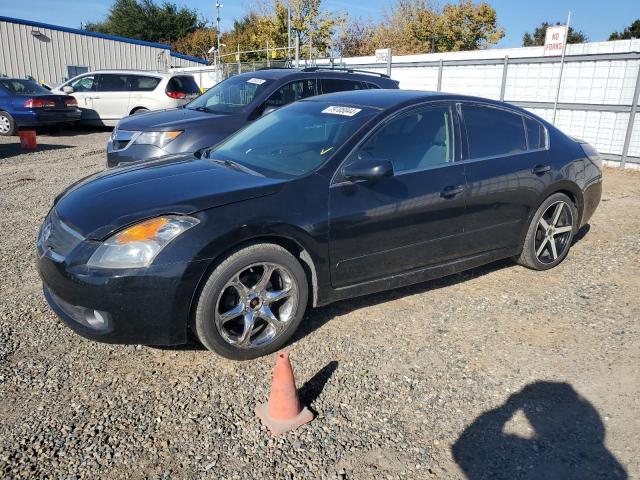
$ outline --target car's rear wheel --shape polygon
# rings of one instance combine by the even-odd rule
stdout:
[[[12,136],[15,132],[15,121],[9,113],[0,110],[0,136]]]
[[[282,346],[293,334],[302,320],[307,305],[308,293],[308,282],[302,266],[297,259],[282,247],[272,244],[256,244],[239,250],[228,257],[213,270],[203,288],[198,301],[195,317],[195,333],[205,347],[225,357],[236,360],[244,360],[258,357],[273,352]]]
[[[134,110],[131,115],[135,115],[147,113],[150,111],[147,108],[141,107]]]
[[[569,251],[576,228],[577,216],[576,206],[568,196],[562,193],[556,193],[547,198],[539,207],[530,224],[524,243],[522,252],[517,259],[518,263],[532,269],[539,270],[546,270],[554,267],[563,261]]]

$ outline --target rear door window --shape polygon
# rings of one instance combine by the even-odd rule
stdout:
[[[527,145],[523,118],[521,115],[497,108],[463,104],[462,111],[467,133],[469,156],[472,159],[516,154],[527,150]]]
[[[130,91],[153,91],[158,85],[161,78],[155,77],[134,75],[130,77]]]
[[[363,89],[362,83],[358,81],[343,79],[321,79],[322,93],[324,94],[345,91],[359,90]]]
[[[167,85],[167,92],[179,92],[183,93],[187,95],[200,94],[200,89],[193,76],[173,76],[169,81]]]
[[[298,100],[317,95],[317,87],[315,78],[306,80],[295,81],[285,85],[273,93],[266,102],[266,107],[278,107],[283,106]]]
[[[130,82],[129,80],[129,76],[124,74],[99,74],[98,77],[98,86],[97,91],[104,92],[121,92],[128,91]]]

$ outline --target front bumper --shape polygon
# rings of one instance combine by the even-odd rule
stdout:
[[[121,150],[114,150],[113,141],[111,138],[107,144],[107,167],[110,168],[118,166],[120,164],[127,164],[133,162],[148,160],[157,158],[168,155],[171,153],[153,145],[142,144],[140,145],[132,144]]]
[[[43,282],[44,294],[50,306],[66,325],[82,336],[97,341],[109,343],[159,345],[173,345],[186,343],[191,304],[199,281],[206,267],[201,261],[184,264],[173,264],[121,271],[93,271],[84,266],[71,267],[46,255],[38,256],[37,267]],[[88,316],[79,319],[79,314]]]

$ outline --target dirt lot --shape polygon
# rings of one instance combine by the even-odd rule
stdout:
[[[538,273],[504,262],[441,280],[309,311],[301,332],[289,348],[303,398],[318,414],[312,423],[282,438],[272,439],[253,415],[253,407],[267,397],[274,357],[236,364],[193,346],[175,349],[103,345],[82,339],[63,327],[46,306],[34,266],[34,240],[40,223],[56,194],[72,181],[103,168],[106,131],[79,131],[70,136],[39,136],[43,151],[25,154],[13,145],[17,139],[0,139],[0,476],[7,478],[219,478],[544,479],[640,478],[640,174],[607,169],[604,198],[588,230],[583,232],[565,262],[551,272]]]

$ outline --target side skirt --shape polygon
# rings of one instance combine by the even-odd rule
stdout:
[[[472,256],[454,260],[446,263],[427,267],[375,280],[365,282],[345,287],[331,289],[328,295],[323,295],[318,300],[318,307],[337,301],[389,290],[444,277],[500,260],[518,255],[518,249],[509,248],[494,250]]]

